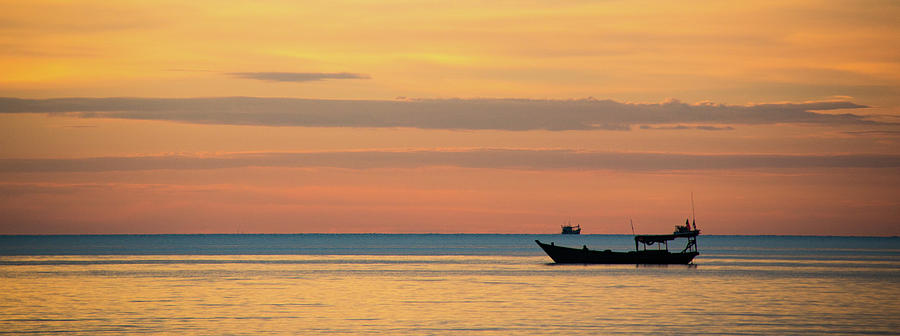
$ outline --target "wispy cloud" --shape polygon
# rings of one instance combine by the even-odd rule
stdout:
[[[214,98],[72,98],[36,99],[0,98],[0,113],[65,113],[86,118],[111,118],[170,121],[191,123],[282,126],[335,127],[404,127],[428,129],[509,130],[628,130],[634,125],[704,124],[711,125],[760,124],[801,124],[864,125],[884,124],[862,115],[850,113],[822,113],[831,110],[866,108],[866,106],[847,101],[762,104],[753,105],[689,104],[674,100],[658,103],[625,103],[607,100],[449,99],[375,100],[341,100],[235,97]]]
[[[657,153],[591,152],[565,150],[481,149],[468,150],[421,150],[387,151],[378,150],[360,151],[237,153],[217,155],[170,155],[127,157],[107,157],[64,159],[0,159],[0,172],[79,172],[216,169],[250,167],[319,167],[355,169],[441,167],[540,170],[625,170],[638,171],[795,168],[900,168],[900,155],[856,154],[829,155],[723,154],[679,154]]]
[[[23,43],[10,43],[0,43],[0,55],[19,57],[40,58],[86,58],[95,57],[100,54],[97,50],[81,46],[73,46],[57,45],[51,50],[29,46]],[[2,24],[0,24],[0,29],[2,29]]]
[[[639,128],[643,129],[654,130],[700,130],[715,131],[734,130],[734,128],[730,126],[721,126],[723,127],[715,126],[704,125],[694,126],[681,125],[669,126],[655,126],[643,125]]]
[[[900,137],[900,130],[865,130],[863,131],[846,131],[842,133],[855,136],[869,136],[892,137]]]
[[[340,73],[306,73],[284,72],[231,72],[225,74],[238,78],[280,82],[298,82],[319,81],[327,79],[368,79],[371,77],[365,74],[349,73],[342,72]]]

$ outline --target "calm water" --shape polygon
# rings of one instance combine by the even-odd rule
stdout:
[[[692,266],[550,265],[550,260],[533,242],[534,238],[565,245],[620,250],[634,248],[631,236],[485,235],[141,235],[132,236],[0,236],[0,333],[139,334],[293,334],[400,335],[460,334],[464,335],[724,334],[900,334],[900,238],[700,236],[701,254]]]

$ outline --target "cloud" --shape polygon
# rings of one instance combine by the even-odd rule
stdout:
[[[39,58],[84,58],[95,57],[100,54],[97,50],[82,46],[71,46],[55,45],[53,49],[47,48],[41,48],[18,43],[0,43],[0,55],[16,57]],[[1,30],[3,25],[0,25]]]
[[[900,168],[900,155],[856,154],[823,155],[729,154],[680,154],[658,153],[592,152],[564,150],[483,149],[467,150],[420,150],[386,151],[380,150],[354,151],[234,153],[209,156],[181,155],[140,156],[136,157],[106,157],[63,159],[0,159],[0,172],[8,173],[31,172],[92,172],[115,171],[218,169],[249,167],[321,167],[351,169],[442,167],[536,170],[618,170],[641,171],[792,168]]]
[[[702,130],[713,131],[734,130],[734,128],[730,126],[724,126],[722,127],[705,125],[693,126],[680,125],[670,126],[655,126],[643,125],[639,128],[650,130]]]
[[[0,20],[0,30],[18,32],[22,34],[32,35],[44,33],[55,34],[100,33],[106,32],[131,31],[163,27],[176,19],[170,13],[177,12],[185,13],[192,11],[188,6],[174,5],[167,7],[171,12],[161,12],[147,5],[122,3],[55,3],[51,5],[39,2],[21,3],[17,6],[4,6],[4,12]]]
[[[164,71],[177,72],[214,72],[213,70],[197,68],[170,68],[168,69],[164,69]]]
[[[281,82],[296,82],[319,81],[327,79],[369,79],[370,77],[364,74],[348,73],[304,73],[282,72],[233,72],[225,74],[239,78]]]
[[[742,105],[730,105],[706,103],[689,104],[674,100],[658,103],[625,103],[608,100],[445,99],[369,100],[338,100],[242,97],[219,97],[215,98],[71,98],[37,99],[0,98],[0,113],[64,113],[85,118],[112,118],[168,121],[207,124],[326,127],[405,127],[425,129],[508,130],[514,131],[527,130],[628,130],[634,125],[702,124],[711,125],[760,124],[798,124],[863,125],[885,124],[861,115],[849,113],[824,113],[819,111],[866,108],[866,106],[844,101]]]
[[[858,136],[867,136],[890,137],[896,137],[900,136],[900,130],[866,130],[862,131],[847,131],[843,132],[844,134]]]

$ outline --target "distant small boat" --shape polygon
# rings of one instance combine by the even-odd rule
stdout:
[[[552,242],[548,245],[537,240],[535,241],[555,263],[564,264],[689,264],[699,253],[697,248],[696,237],[701,233],[695,226],[692,230],[689,222],[682,226],[676,226],[676,230],[672,234],[662,235],[638,235],[634,237],[635,243],[635,251],[621,252],[614,252],[610,250],[589,250],[585,244],[582,248],[576,248],[557,246]],[[683,250],[673,253],[668,250],[668,241],[678,238],[687,238],[687,243]],[[658,249],[647,249],[648,245],[652,246],[657,243]]]
[[[581,233],[581,229],[580,225],[575,225],[573,226],[570,221],[565,224],[561,226],[562,230],[561,234],[576,234],[576,235]]]

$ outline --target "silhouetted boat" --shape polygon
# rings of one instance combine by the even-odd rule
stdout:
[[[662,235],[638,235],[634,237],[635,243],[635,251],[621,252],[614,252],[610,250],[601,251],[588,249],[586,245],[581,248],[576,248],[557,246],[552,242],[548,244],[543,243],[538,240],[534,240],[548,255],[555,263],[566,264],[576,263],[581,264],[689,264],[699,253],[697,248],[696,237],[700,234],[700,230],[690,228],[690,222],[682,226],[676,226],[676,230],[672,234]],[[668,250],[668,241],[678,238],[687,238],[687,243],[683,250],[673,253]],[[657,244],[658,249],[647,249],[647,245],[651,245]],[[639,248],[640,244],[644,249]]]
[[[580,234],[581,230],[581,229],[580,225],[575,225],[573,226],[570,221],[563,225],[561,226],[562,230],[561,234]]]

